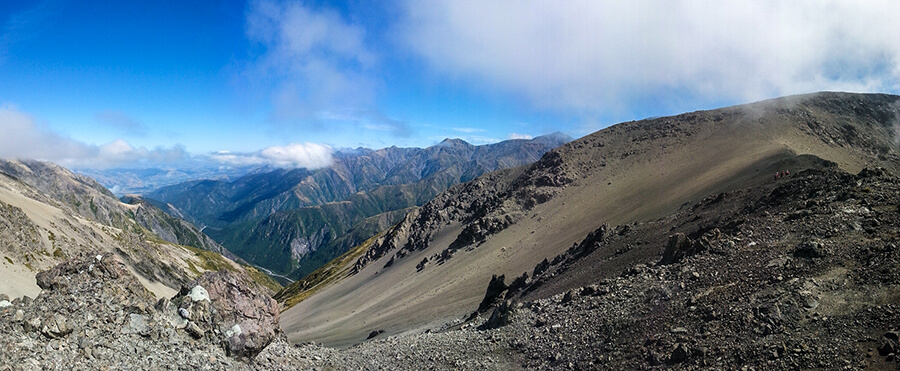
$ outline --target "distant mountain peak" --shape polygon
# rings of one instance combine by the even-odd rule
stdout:
[[[558,131],[552,133],[539,136],[532,139],[533,140],[555,140],[560,141],[569,142],[575,139],[567,134]]]
[[[465,147],[469,147],[473,145],[461,139],[457,138],[445,138],[444,140],[440,142],[437,146],[448,146],[464,148]]]

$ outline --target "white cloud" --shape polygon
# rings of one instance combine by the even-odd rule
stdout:
[[[508,139],[512,140],[517,139],[522,139],[529,140],[534,138],[532,136],[527,134],[511,133],[508,138]]]
[[[91,156],[96,150],[96,148],[38,127],[31,116],[18,110],[15,106],[7,104],[0,106],[0,158],[30,158],[53,161],[68,158],[83,158]]]
[[[75,168],[106,168],[122,166],[143,166],[157,164],[171,164],[187,160],[189,156],[183,146],[177,145],[170,148],[157,147],[151,150],[144,147],[134,147],[120,139],[104,145],[98,146],[85,143],[66,137],[40,127],[31,116],[10,105],[1,105],[0,110],[0,158],[28,158],[54,162],[64,166]]]
[[[309,143],[299,144],[293,143],[286,146],[273,146],[254,153],[235,153],[228,151],[219,151],[209,156],[214,160],[234,166],[259,165],[269,165],[284,168],[301,168],[316,169],[330,166],[333,160],[332,155],[334,151],[332,147],[323,144]]]
[[[313,118],[321,111],[371,106],[374,96],[375,81],[366,74],[376,60],[373,54],[364,43],[365,30],[342,19],[338,13],[326,10],[318,11],[296,2],[277,3],[272,1],[251,1],[246,19],[246,34],[249,39],[260,44],[265,52],[250,65],[248,78],[252,80],[266,80],[271,91],[272,119],[278,121],[300,120]]]
[[[475,0],[405,1],[403,23],[396,29],[398,37],[437,73],[469,81],[476,85],[521,95],[538,108],[591,114],[633,108],[634,104],[676,106],[699,99],[712,102],[753,100],[766,97],[821,90],[900,91],[900,23],[894,19],[900,12],[900,2],[892,0],[868,1],[769,0],[749,1],[581,1],[500,0],[487,2]]]

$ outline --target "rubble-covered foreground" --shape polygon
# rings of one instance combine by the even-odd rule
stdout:
[[[227,271],[205,274],[173,298],[156,301],[112,254],[79,257],[68,261],[36,277],[43,291],[38,297],[0,301],[0,370],[77,369],[561,369],[896,369],[900,364],[900,247],[900,180],[880,169],[867,169],[854,176],[828,167],[792,175],[761,186],[712,196],[660,221],[599,229],[569,251],[536,267],[526,278],[510,285],[495,279],[483,313],[447,330],[375,339],[342,351],[311,344],[290,345],[278,328],[277,304],[252,284]]]
[[[833,167],[810,170],[757,187],[709,197],[668,218],[649,223],[600,228],[583,241],[547,264],[539,265],[526,286],[509,296],[524,303],[524,308],[511,314],[511,324],[501,328],[513,349],[524,358],[519,364],[532,368],[621,369],[672,368],[695,369],[897,369],[900,365],[898,342],[900,329],[900,180],[880,169],[865,169],[855,176]],[[626,255],[649,247],[655,251],[665,248],[650,264],[622,264]],[[545,293],[566,292],[542,298]]]
[[[432,368],[454,367],[508,369],[509,364],[484,352],[494,351],[476,332],[443,334],[426,334],[382,341],[346,351],[340,351],[311,344],[289,345],[278,327],[277,303],[252,283],[228,271],[205,274],[173,298],[156,301],[114,254],[102,254],[71,259],[37,276],[38,283],[43,290],[35,299],[0,297],[0,370],[36,370],[59,369],[89,370],[152,369],[226,369],[230,370],[251,369],[271,370],[286,369],[359,369],[416,368],[420,365]]]

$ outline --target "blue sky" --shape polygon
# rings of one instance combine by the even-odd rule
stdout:
[[[429,146],[447,137],[458,137],[476,144],[561,132],[578,137],[618,122],[749,102],[783,95],[826,90],[897,93],[900,88],[900,3],[893,1],[725,1],[713,3],[690,1],[403,1],[112,1],[96,2],[50,0],[0,3],[0,157],[32,157],[83,168],[150,166],[174,167],[195,160],[226,164],[275,164],[279,166],[325,166],[332,151],[345,147]]]

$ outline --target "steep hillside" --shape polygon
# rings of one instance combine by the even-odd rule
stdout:
[[[898,171],[898,100],[896,96],[871,94],[820,93],[776,99],[747,105],[619,124],[572,142],[550,152],[532,166],[488,174],[466,184],[455,186],[411,213],[368,248],[349,270],[326,288],[322,288],[284,313],[281,324],[292,341],[316,341],[345,346],[362,341],[375,327],[389,334],[440,328],[472,312],[484,297],[484,289],[493,274],[517,277],[532,271],[539,262],[563,253],[603,225],[623,225],[651,221],[671,215],[684,206],[713,195],[771,183],[778,172],[821,168],[830,162],[853,174],[868,166],[881,166],[891,173]],[[620,263],[659,260],[653,254]]]
[[[223,257],[217,253],[171,243],[150,231],[135,220],[143,213],[141,206],[122,203],[107,190],[92,180],[75,174],[57,165],[38,161],[0,160],[0,242],[0,254],[4,255],[0,267],[4,278],[0,284],[0,293],[15,296],[27,295],[34,296],[40,291],[35,282],[35,274],[70,257],[106,252],[113,252],[121,258],[144,285],[158,296],[171,296],[185,283],[208,270],[230,269],[266,280],[265,276]],[[197,228],[184,224],[184,230],[189,231]],[[268,280],[272,289],[277,289],[278,285]]]
[[[649,222],[599,226],[578,243],[514,279],[493,275],[475,314],[423,332],[393,336],[373,321],[365,342],[347,349],[333,349],[311,342],[292,344],[279,332],[277,304],[252,283],[226,271],[206,273],[171,299],[155,300],[114,254],[77,257],[37,275],[43,292],[35,298],[0,298],[0,364],[26,369],[171,368],[249,370],[333,369],[364,370],[546,370],[847,369],[894,370],[900,366],[898,324],[900,320],[900,248],[900,178],[880,168],[867,168],[853,175],[824,160],[806,154],[795,159],[811,169],[687,204],[674,214]],[[303,280],[312,295],[352,269],[352,262],[375,238]]]
[[[375,151],[366,149],[338,152],[331,167],[314,171],[304,169],[278,170],[247,175],[233,182],[211,181],[197,181],[161,189],[147,196],[174,206],[187,219],[207,227],[204,231],[234,253],[251,262],[297,280],[399,220],[407,209],[421,205],[453,185],[470,180],[489,171],[534,162],[545,152],[571,139],[559,133],[528,140],[512,140],[484,146],[475,146],[460,140],[448,139],[435,146],[423,149],[393,147]]]
[[[200,249],[218,253],[235,261],[241,261],[238,257],[223,247],[192,224],[184,220],[171,215],[162,210],[140,196],[136,195],[126,195],[120,199],[126,204],[136,206],[133,210],[134,220],[139,224],[163,240],[171,243],[194,247]]]

